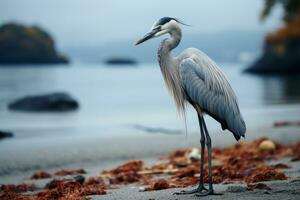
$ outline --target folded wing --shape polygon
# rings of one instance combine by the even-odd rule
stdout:
[[[187,58],[181,61],[179,69],[180,76],[183,88],[191,103],[199,105],[201,109],[212,117],[219,122],[220,122],[223,129],[227,129],[232,132],[235,138],[239,140],[241,136],[245,137],[246,126],[239,109],[236,96],[235,95],[225,76],[221,71],[217,65],[207,56],[204,53],[199,56],[194,56],[191,58]]]

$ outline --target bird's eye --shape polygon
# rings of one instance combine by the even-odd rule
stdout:
[[[154,27],[153,30],[157,31],[161,30],[161,25]]]

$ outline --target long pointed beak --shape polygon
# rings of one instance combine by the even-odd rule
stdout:
[[[156,33],[160,31],[160,29],[153,29],[152,31],[148,33],[142,38],[136,42],[135,43],[134,45],[138,45],[154,37]]]

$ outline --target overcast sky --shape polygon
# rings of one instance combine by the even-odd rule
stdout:
[[[36,24],[41,26],[52,34],[58,42],[60,46],[96,46],[112,40],[132,39],[139,37],[149,30],[154,21],[163,16],[170,16],[182,19],[185,23],[193,25],[193,27],[187,27],[184,31],[189,33],[206,32],[212,32],[228,30],[250,30],[265,31],[274,29],[280,25],[281,10],[278,7],[268,20],[264,23],[259,23],[259,14],[263,6],[263,0],[168,0],[150,0],[145,1],[141,0],[109,0],[105,1],[99,0],[0,0],[0,23],[15,21],[30,24]]]

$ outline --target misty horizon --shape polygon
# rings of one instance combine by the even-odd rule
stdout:
[[[161,2],[157,1],[145,2],[140,2],[136,0],[123,2],[124,1],[113,1],[105,2],[92,0],[82,6],[80,0],[72,1],[69,0],[63,1],[54,0],[41,2],[33,0],[20,1],[14,0],[4,0],[0,2],[0,24],[11,22],[23,23],[27,25],[37,25],[43,28],[53,36],[59,49],[66,49],[74,47],[90,47],[101,46],[114,41],[133,41],[139,38],[149,30],[154,21],[163,16],[171,16],[179,18],[188,24],[192,24],[192,27],[184,27],[184,35],[194,35],[200,33],[214,33],[237,30],[238,31],[254,31],[266,33],[280,26],[281,9],[277,8],[270,18],[263,23],[259,22],[259,15],[263,6],[263,1],[259,0],[244,2],[246,1],[236,0],[225,1],[215,0],[207,2],[192,2],[188,3],[184,2]],[[230,6],[230,10],[222,8]]]

